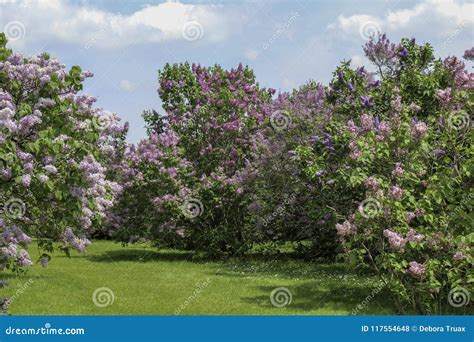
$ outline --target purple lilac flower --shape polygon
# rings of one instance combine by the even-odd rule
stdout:
[[[369,40],[364,47],[364,52],[368,59],[372,62],[388,61],[389,63],[396,58],[397,50],[398,48],[396,44],[390,42],[390,41],[386,36],[386,34],[379,34],[378,37],[372,36],[369,39]]]
[[[419,280],[423,279],[424,275],[425,275],[426,269],[425,265],[419,263],[415,261],[413,261],[409,263],[408,273],[413,277]]]
[[[26,174],[21,177],[21,182],[25,187],[29,187],[31,183],[31,175],[27,174]]]
[[[397,162],[395,167],[393,171],[392,170],[392,175],[395,177],[399,177],[403,176],[404,172],[403,166],[402,163]]]
[[[433,155],[437,158],[439,158],[445,155],[446,152],[442,149],[441,149],[438,148],[433,150]]]
[[[413,212],[407,212],[405,216],[407,223],[410,223],[412,220],[416,218],[416,214]]]
[[[50,174],[54,175],[57,174],[58,171],[56,167],[52,165],[48,165],[44,166],[45,171],[49,173]]]
[[[468,256],[461,251],[457,251],[453,256],[453,260],[456,261],[461,261],[467,258],[467,257]]]
[[[414,139],[419,139],[423,137],[426,133],[428,130],[428,126],[423,122],[415,120],[413,120],[412,124],[411,133]]]
[[[451,92],[451,88],[447,87],[449,88],[447,88],[443,90],[438,90],[437,89],[436,94],[439,100],[443,105],[447,105],[448,104],[452,101]]]
[[[389,195],[394,199],[399,200],[403,195],[403,191],[400,187],[395,185],[396,186],[391,186],[389,191]]]
[[[389,243],[393,250],[400,251],[405,247],[407,241],[400,235],[399,234],[388,229],[383,230],[383,235],[388,239]]]
[[[406,240],[408,241],[417,242],[421,241],[424,239],[424,235],[422,234],[418,234],[414,229],[410,229],[407,234],[406,236]]]
[[[32,262],[28,253],[26,250],[21,250],[18,256],[17,261],[18,266],[23,267],[27,267],[33,265],[33,262]]]
[[[405,58],[407,55],[408,57],[408,51],[405,47],[401,47],[401,48],[398,54],[399,54],[400,57]]]
[[[371,98],[370,96],[364,95],[363,96],[359,96],[361,97],[359,98],[362,106],[366,109],[370,109],[372,107]]]
[[[410,106],[410,110],[416,113],[417,111],[418,113],[421,109],[422,108],[418,105],[414,103],[411,103]]]
[[[367,114],[362,114],[360,120],[361,124],[361,128],[365,131],[368,132],[374,129],[374,120],[372,116]]]
[[[380,184],[378,180],[374,176],[370,176],[365,180],[365,184],[369,190],[375,193],[376,192],[380,189]]]
[[[472,48],[465,51],[463,57],[464,59],[473,61],[474,59],[474,47],[472,47]]]
[[[356,227],[346,220],[341,224],[336,224],[336,226],[337,234],[341,236],[345,236],[353,234],[356,230]]]
[[[425,214],[425,210],[422,208],[417,208],[416,207],[415,212],[416,217],[421,217]]]

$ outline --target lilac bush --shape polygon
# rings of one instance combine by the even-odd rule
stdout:
[[[256,148],[253,154],[252,163],[248,164],[244,181],[245,187],[251,190],[249,209],[251,223],[255,225],[255,236],[259,237],[259,242],[271,242],[275,245],[290,242],[297,243],[297,249],[308,257],[318,257],[333,258],[337,252],[337,245],[332,221],[333,217],[330,209],[320,203],[323,188],[327,189],[331,182],[323,179],[327,170],[321,169],[314,170],[319,176],[312,178],[299,173],[298,166],[295,162],[295,151],[298,146],[309,141],[321,143],[321,153],[329,152],[333,149],[331,136],[327,134],[325,127],[332,117],[331,109],[326,104],[326,88],[320,84],[310,82],[290,93],[281,93],[272,102],[271,107],[270,124],[258,131],[254,138]]]
[[[253,137],[258,130],[268,123],[271,94],[275,91],[260,88],[251,70],[242,66],[228,71],[218,66],[208,68],[186,64],[167,65],[160,72],[160,86],[158,91],[167,115],[161,119],[152,112],[146,112],[144,116],[148,123],[149,138],[134,146],[129,146],[129,151],[122,165],[122,175],[126,176],[136,174],[121,198],[124,208],[118,206],[120,215],[113,215],[115,222],[112,234],[124,241],[134,241],[149,238],[157,244],[171,244],[214,253],[236,253],[248,248],[245,225],[248,197],[242,184],[254,148]],[[123,222],[129,222],[129,226],[123,227]]]
[[[471,120],[469,114],[473,109],[473,74],[466,70],[463,62],[454,57],[449,57],[443,61],[434,59],[431,46],[416,44],[415,40],[403,40],[398,44],[391,44],[384,34],[369,41],[365,48],[368,59],[376,65],[375,73],[371,75],[360,69],[352,70],[346,62],[337,71],[330,90],[329,100],[334,106],[335,119],[330,125],[339,135],[335,153],[341,153],[331,174],[349,196],[337,212],[340,221],[335,227],[347,258],[353,262],[371,265],[392,293],[400,311],[414,310],[420,313],[442,313],[449,308],[448,296],[451,289],[461,286],[472,292],[474,282],[472,249],[474,241],[472,216],[468,215],[472,206],[472,181],[473,159]],[[311,164],[334,165],[327,159],[315,154],[313,147],[301,146],[298,156],[306,172],[312,172]]]
[[[18,270],[33,263],[26,249],[32,238],[37,239],[39,247],[45,251],[40,260],[43,266],[47,265],[48,253],[53,250],[54,242],[64,243],[60,247],[67,252],[72,248],[82,252],[89,243],[86,237],[92,230],[94,223],[99,225],[121,189],[120,185],[107,179],[107,170],[103,165],[114,157],[116,137],[124,132],[117,115],[94,107],[95,98],[80,93],[83,80],[93,74],[74,66],[67,72],[64,65],[46,54],[27,58],[6,48],[6,40],[3,33],[0,37],[0,178],[0,199],[2,210],[0,221],[0,269]]]

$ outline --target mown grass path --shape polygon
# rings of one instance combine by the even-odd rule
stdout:
[[[10,307],[10,314],[33,315],[172,315],[177,313],[186,315],[348,315],[373,292],[379,292],[358,314],[394,314],[393,309],[384,290],[377,291],[378,282],[375,277],[357,275],[344,264],[323,264],[294,260],[260,258],[256,257],[245,260],[229,260],[224,263],[193,259],[189,253],[171,250],[159,251],[151,247],[129,246],[125,247],[110,241],[95,241],[83,255],[74,254],[69,258],[60,253],[55,254],[46,270],[36,263],[26,274],[18,276],[5,272],[0,272],[0,280],[6,280],[10,285],[0,289],[2,296],[15,297]],[[290,304],[280,308],[273,306],[270,300],[270,294],[276,287],[285,287],[291,292],[292,300]],[[95,290],[103,287],[111,289],[114,296],[113,304],[103,307],[96,306],[92,299]],[[32,258],[38,258],[36,247],[31,246]]]

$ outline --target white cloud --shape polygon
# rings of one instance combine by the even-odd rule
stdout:
[[[249,49],[251,50],[247,50],[244,55],[245,55],[246,58],[253,61],[257,59],[259,54],[258,51],[257,51],[253,49]]]
[[[363,15],[354,15],[347,17],[343,15],[338,16],[337,20],[337,24],[330,25],[330,28],[339,28],[343,31],[347,33],[348,32],[354,31],[358,32],[361,26],[368,22],[374,22],[380,25],[380,19],[376,17],[369,15],[361,14]]]
[[[234,28],[241,21],[236,19],[235,10],[232,6],[197,4],[187,4],[171,1],[143,8],[129,15],[125,15],[102,10],[86,5],[79,5],[63,0],[21,0],[15,3],[4,5],[2,21],[6,23],[17,20],[21,22],[26,29],[25,40],[46,40],[50,38],[70,43],[82,45],[86,49],[93,47],[103,48],[116,47],[145,43],[154,43],[173,40],[191,40],[183,30],[189,21],[200,23],[198,38],[207,41],[222,41],[232,34]]]
[[[372,34],[379,27],[381,31],[400,32],[415,32],[421,29],[425,30],[429,29],[429,33],[439,37],[444,37],[461,25],[473,25],[474,5],[473,1],[453,0],[425,0],[411,8],[396,10],[390,10],[385,15],[379,16],[375,16],[367,14],[357,14],[349,16],[340,15],[335,22],[329,25],[328,29],[338,34],[342,34],[349,38],[359,34],[366,38],[368,33]]]
[[[283,77],[282,83],[283,87],[287,89],[291,89],[296,87],[297,85],[295,81],[289,78],[285,77],[284,79]]]
[[[355,55],[351,57],[351,65],[355,67],[361,67],[367,64],[364,58],[365,57],[363,57],[359,55]]]
[[[119,85],[120,89],[126,92],[130,93],[136,90],[137,86],[133,83],[128,80],[121,80],[119,83]]]

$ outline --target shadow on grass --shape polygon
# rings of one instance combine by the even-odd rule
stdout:
[[[350,315],[354,313],[358,315],[377,314],[395,314],[396,310],[391,302],[387,291],[383,290],[376,294],[370,299],[366,299],[373,289],[348,283],[328,283],[322,284],[315,281],[309,281],[298,285],[281,285],[290,291],[292,298],[292,302],[284,307],[293,310],[300,310],[304,312],[316,311],[318,310],[331,312],[338,311],[342,314]],[[247,303],[256,304],[264,308],[273,308],[276,310],[284,310],[284,308],[278,308],[273,306],[270,300],[270,296],[275,287],[269,286],[262,286],[257,289],[265,294],[264,295],[242,298],[241,300]]]
[[[11,282],[17,281],[21,283],[31,281],[29,280],[36,281],[44,278],[42,276],[37,274],[33,274],[29,272],[19,274],[11,272],[7,272],[3,271],[4,272],[0,272],[0,293],[2,291],[1,290],[11,288]]]
[[[371,277],[373,275],[366,269],[354,269],[343,263],[329,262],[324,263],[320,262],[309,262],[298,259],[292,259],[290,255],[279,253],[270,257],[268,254],[259,254],[255,253],[239,258],[218,259],[209,257],[204,254],[189,251],[169,250],[156,251],[141,249],[125,249],[119,250],[106,251],[99,254],[91,255],[86,257],[89,261],[105,263],[124,262],[175,262],[208,263],[214,266],[215,269],[211,275],[215,275],[235,278],[239,278],[246,275],[253,276],[272,276],[277,275],[283,278],[295,278],[304,279],[327,278],[337,281],[344,278],[345,279],[348,275],[354,277],[362,275]]]
[[[195,253],[190,252],[172,251],[155,251],[131,249],[124,249],[122,250],[116,250],[103,252],[102,254],[88,256],[87,259],[93,262],[103,262],[107,263],[120,262],[147,262],[166,261],[170,262],[175,261],[191,261],[189,262],[198,261],[196,258]]]
[[[243,275],[249,275],[256,274],[264,276],[271,276],[278,275],[279,277],[304,279],[327,278],[331,278],[336,280],[346,278],[348,275],[354,277],[363,275],[370,277],[374,275],[367,269],[354,269],[343,263],[331,262],[322,263],[318,262],[304,262],[300,260],[282,259],[274,259],[269,261],[265,260],[263,261],[254,258],[250,258],[245,260],[231,260],[220,264],[216,274],[232,277],[240,277]]]
[[[139,261],[143,262],[164,261],[178,261],[205,262],[224,263],[232,265],[242,265],[243,268],[250,263],[255,262],[292,261],[302,263],[302,260],[294,259],[292,253],[279,253],[272,255],[261,253],[254,253],[245,255],[241,257],[230,257],[225,255],[217,256],[210,256],[203,252],[198,252],[186,250],[174,250],[170,249],[160,250],[155,250],[124,247],[120,250],[105,251],[100,254],[95,254],[85,257],[94,262],[108,262]],[[75,257],[84,257],[82,256],[72,256]]]

